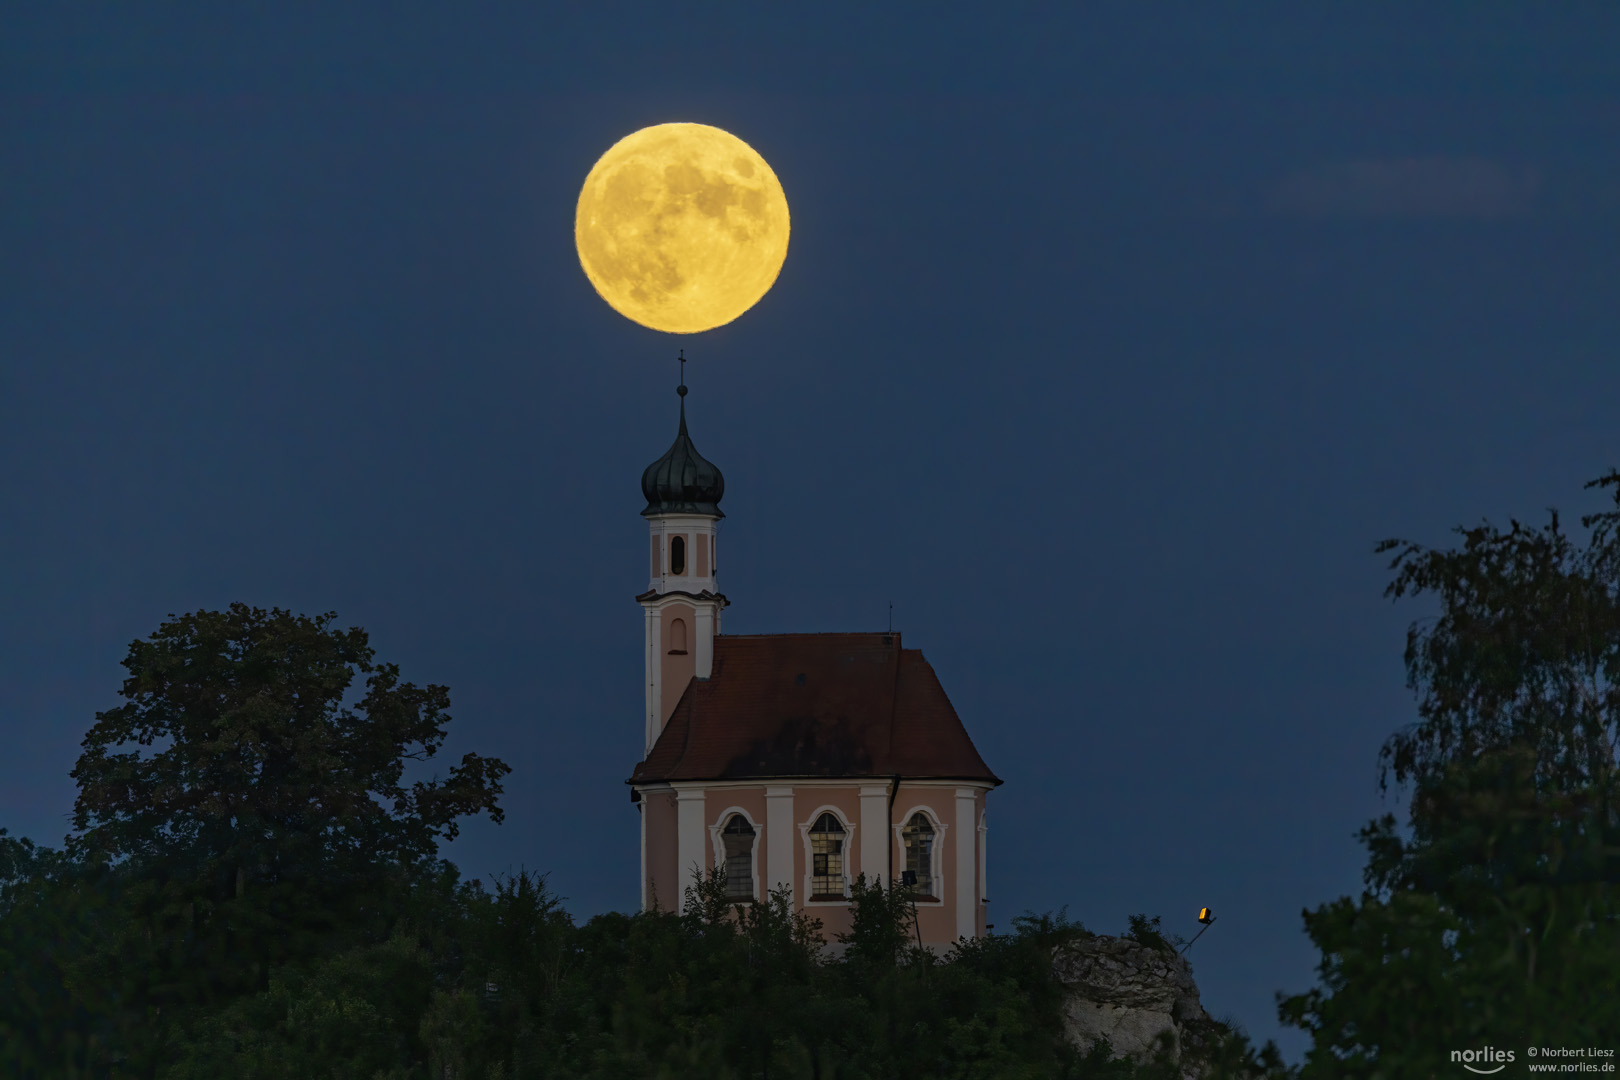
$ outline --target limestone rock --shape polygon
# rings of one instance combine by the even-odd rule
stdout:
[[[1188,1041],[1210,1025],[1210,1019],[1202,1007],[1187,959],[1130,939],[1100,935],[1071,942],[1054,948],[1054,971],[1066,990],[1065,1027],[1069,1040],[1086,1052],[1100,1039],[1106,1039],[1116,1057],[1130,1057],[1143,1061],[1153,1058],[1160,1035],[1169,1031],[1177,1057]]]

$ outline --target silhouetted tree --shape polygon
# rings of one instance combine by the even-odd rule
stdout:
[[[266,991],[277,968],[386,941],[407,883],[429,866],[439,839],[455,837],[460,817],[487,812],[497,823],[504,763],[469,753],[440,780],[406,782],[406,764],[430,760],[441,747],[449,720],[447,688],[402,682],[396,665],[375,663],[363,629],[336,630],[330,614],[313,618],[233,604],[228,610],[172,617],[149,638],[130,645],[121,706],[98,714],[72,775],[80,787],[66,854],[74,874],[46,875],[39,889],[68,903],[70,940],[81,943],[66,972],[87,1009],[98,967],[115,989],[99,1008],[111,1065],[132,1076],[153,1076],[180,1024],[247,992]],[[366,675],[364,692],[355,703],[344,702],[356,674]]]
[[[1591,1045],[1599,1035],[1620,1030],[1620,999],[1610,993],[1620,956],[1620,795],[1616,782],[1620,699],[1620,511],[1588,515],[1589,543],[1579,549],[1562,533],[1555,510],[1547,527],[1534,531],[1514,521],[1506,534],[1487,524],[1461,530],[1461,548],[1439,551],[1392,539],[1378,551],[1398,550],[1387,596],[1434,594],[1441,602],[1439,619],[1409,629],[1405,656],[1410,686],[1418,696],[1419,721],[1390,738],[1380,754],[1380,781],[1411,788],[1409,835],[1402,837],[1389,813],[1361,831],[1369,856],[1362,897],[1344,898],[1305,914],[1306,929],[1323,953],[1319,988],[1279,1001],[1281,1017],[1313,1034],[1307,1076],[1421,1075],[1443,1066],[1452,1051],[1484,1046]],[[1587,487],[1612,487],[1620,507],[1620,473],[1612,472]]]

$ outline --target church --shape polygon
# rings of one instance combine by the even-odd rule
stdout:
[[[984,763],[923,652],[904,648],[898,632],[725,635],[720,631],[727,598],[719,591],[717,534],[724,483],[720,470],[698,453],[688,432],[682,379],[678,434],[667,452],[645,469],[641,483],[649,532],[649,588],[638,597],[645,620],[645,756],[627,781],[641,817],[641,907],[678,911],[701,866],[722,867],[729,896],[742,904],[787,886],[795,907],[822,921],[828,941],[851,926],[849,895],[855,876],[903,884],[914,895],[922,943],[937,951],[987,932],[986,797],[1001,782]]]

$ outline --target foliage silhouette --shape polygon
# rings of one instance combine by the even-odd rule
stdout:
[[[445,738],[449,697],[445,687],[401,682],[397,665],[375,663],[363,629],[336,630],[330,614],[314,618],[236,605],[172,618],[128,650],[122,706],[97,714],[72,775],[80,788],[65,852],[47,854],[8,844],[5,861],[30,870],[30,883],[12,904],[0,942],[29,975],[25,1009],[0,1021],[0,1031],[33,1031],[11,1039],[41,1063],[75,1055],[131,1076],[153,1077],[191,1021],[247,994],[269,991],[273,971],[387,940],[408,884],[428,867],[439,839],[454,837],[461,816],[487,812],[497,823],[504,763],[468,753],[444,780],[405,782],[406,763],[432,759]],[[366,675],[365,693],[353,704],[343,702],[356,673]]]
[[[1514,520],[1506,534],[1487,524],[1462,530],[1462,547],[1444,551],[1388,540],[1377,551],[1396,550],[1387,597],[1430,594],[1441,602],[1438,619],[1411,624],[1405,654],[1409,685],[1417,696],[1419,721],[1393,735],[1381,750],[1379,780],[1411,790],[1407,836],[1387,813],[1358,834],[1368,853],[1364,893],[1304,913],[1306,930],[1322,952],[1318,988],[1279,999],[1279,1016],[1313,1035],[1305,1076],[1427,1075],[1454,1052],[1484,1045],[1601,1045],[1600,1035],[1620,1030],[1620,999],[1599,989],[1612,986],[1620,954],[1620,792],[1615,781],[1620,712],[1620,510],[1585,516],[1589,542],[1579,549],[1563,533],[1554,510],[1547,526],[1535,531]],[[1620,472],[1610,472],[1587,487],[1612,487],[1620,507]]]

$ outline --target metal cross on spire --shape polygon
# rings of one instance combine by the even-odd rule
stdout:
[[[679,383],[678,392],[683,398],[686,393],[686,389],[684,381],[684,366],[685,362],[684,355],[684,349],[680,349],[678,358],[681,365],[680,385]]]

